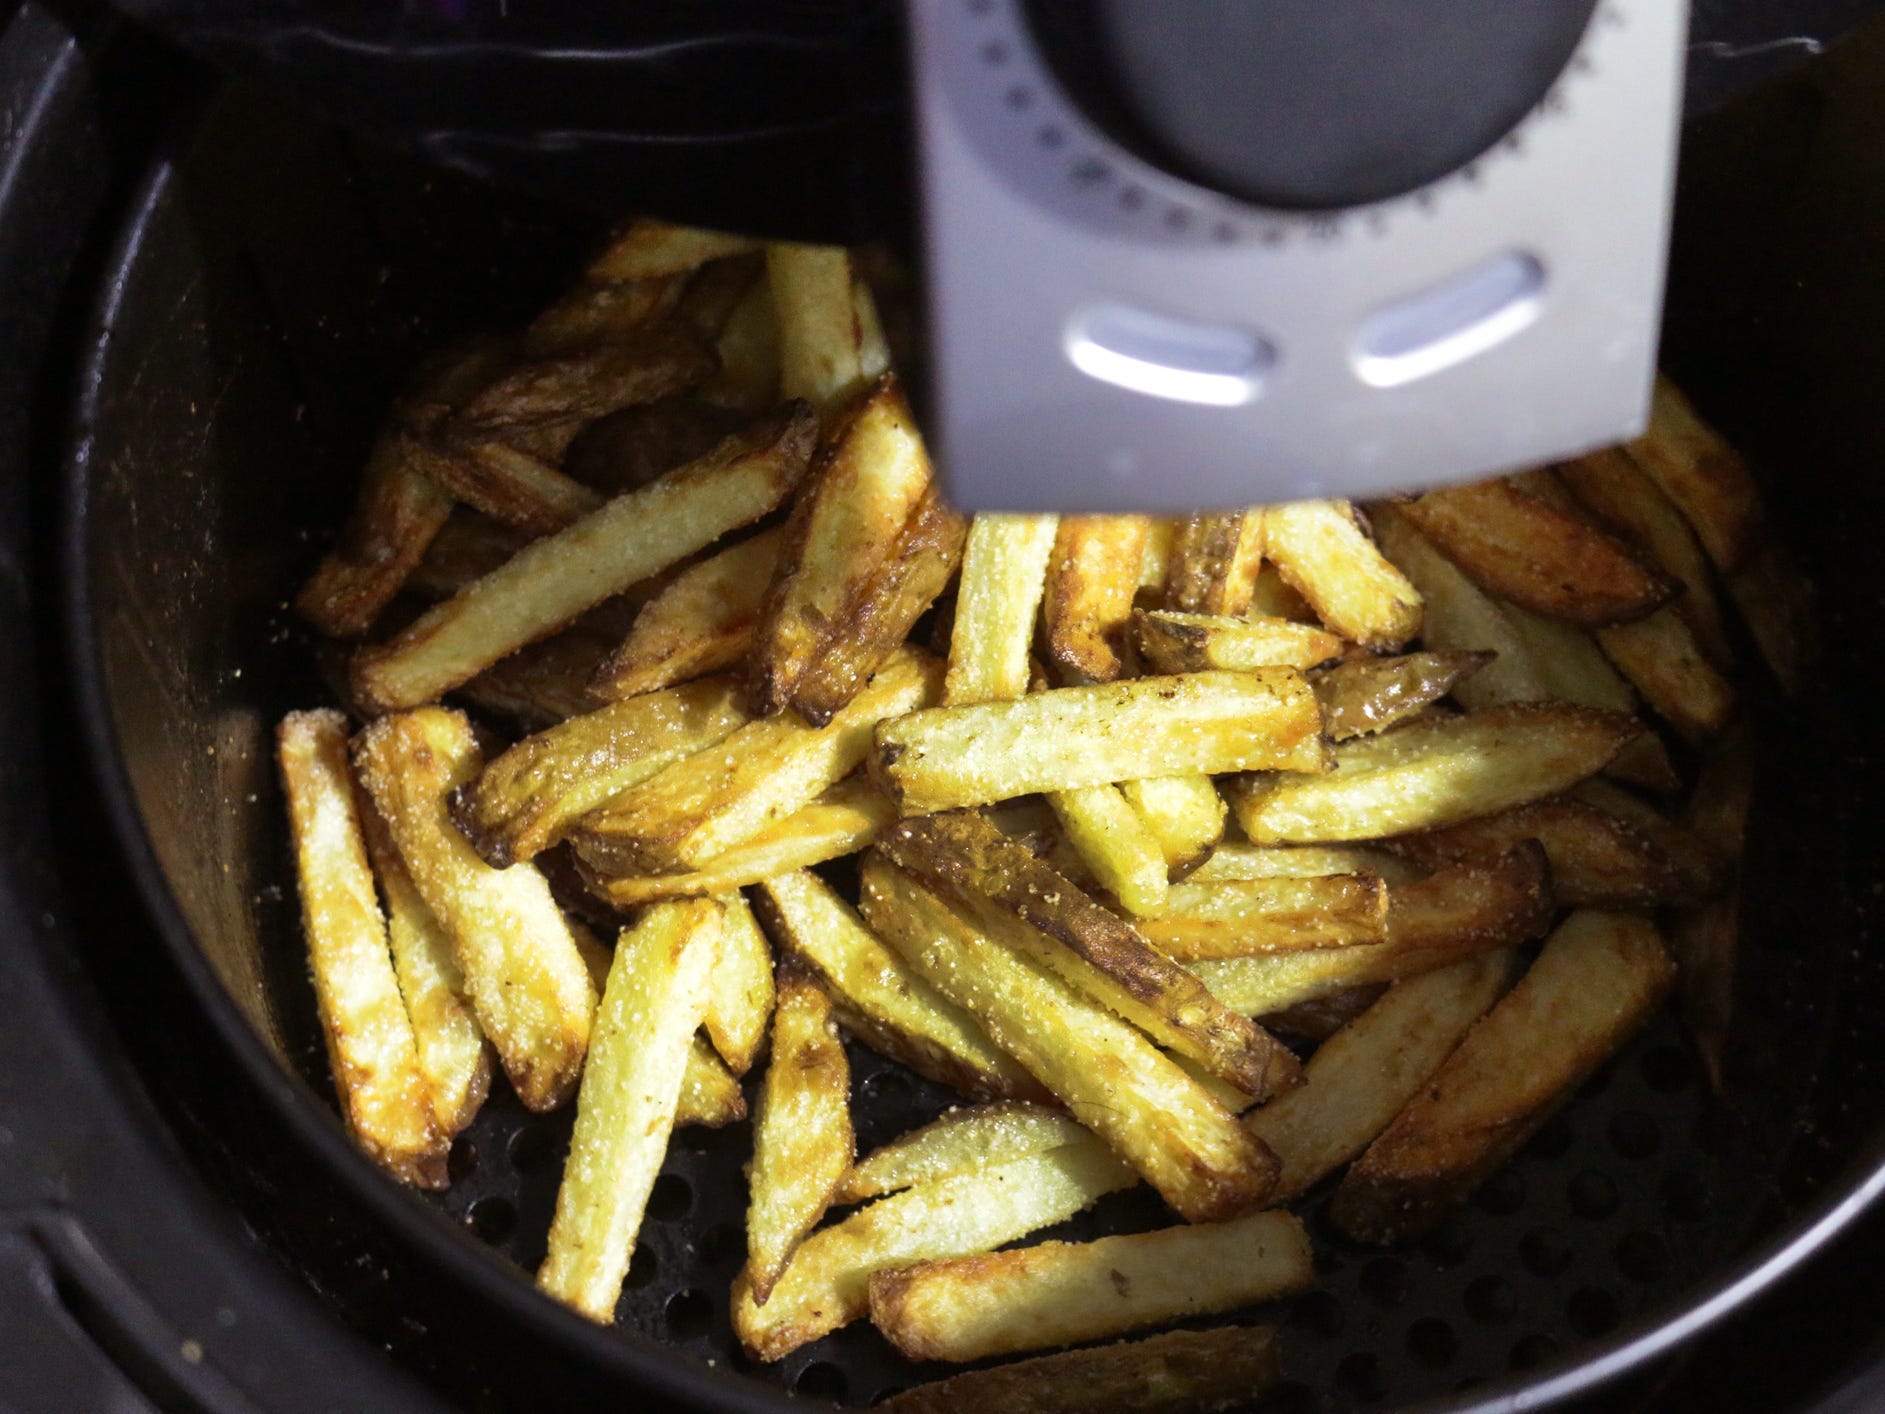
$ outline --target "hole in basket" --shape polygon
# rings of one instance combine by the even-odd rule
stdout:
[[[467,1211],[466,1220],[474,1233],[487,1244],[500,1244],[509,1238],[516,1229],[517,1212],[511,1201],[502,1197],[492,1196],[480,1199],[473,1203]]]
[[[542,1171],[556,1159],[556,1142],[547,1126],[532,1125],[522,1128],[513,1135],[508,1145],[508,1154],[513,1169],[521,1175]]]
[[[1671,1218],[1684,1221],[1693,1220],[1700,1216],[1705,1205],[1706,1188],[1702,1180],[1692,1172],[1679,1172],[1668,1175],[1664,1180],[1662,1192],[1664,1208]]]
[[[1661,1134],[1655,1121],[1641,1111],[1626,1111],[1613,1117],[1608,1128],[1611,1146],[1622,1158],[1638,1160],[1652,1156],[1660,1148]]]
[[[1469,1229],[1455,1217],[1449,1216],[1442,1224],[1424,1237],[1420,1244],[1422,1254],[1437,1266],[1444,1268],[1455,1266],[1467,1259],[1473,1249],[1473,1238]]]
[[[1574,1138],[1572,1128],[1561,1115],[1547,1122],[1527,1145],[1527,1156],[1546,1162],[1552,1162],[1562,1157],[1570,1148]]]
[[[1409,1280],[1406,1265],[1395,1258],[1378,1258],[1369,1262],[1362,1270],[1360,1280],[1361,1288],[1377,1301],[1386,1306],[1398,1306],[1406,1301],[1409,1293]]]
[[[733,1224],[720,1224],[708,1229],[701,1237],[698,1250],[701,1261],[710,1267],[721,1267],[738,1263],[746,1254],[746,1239],[742,1228]]]
[[[879,1071],[865,1079],[861,1086],[862,1100],[867,1103],[893,1109],[905,1108],[912,1102],[914,1093],[909,1080],[898,1072],[886,1069]]]
[[[1406,1346],[1409,1355],[1420,1365],[1432,1369],[1444,1368],[1458,1355],[1459,1343],[1449,1322],[1436,1317],[1427,1317],[1416,1321],[1407,1329]]]
[[[1477,1205],[1484,1212],[1497,1216],[1509,1216],[1524,1206],[1527,1195],[1525,1180],[1515,1169],[1507,1168],[1491,1176],[1477,1191],[1475,1197]]]
[[[1677,1046],[1660,1046],[1649,1049],[1642,1057],[1639,1066],[1643,1080],[1654,1090],[1664,1093],[1676,1093],[1689,1087],[1694,1080],[1694,1065],[1688,1052]]]
[[[800,1396],[837,1403],[844,1401],[848,1391],[848,1381],[842,1370],[828,1362],[814,1362],[803,1369],[793,1382],[793,1390]]]
[[[1572,1264],[1573,1250],[1563,1234],[1552,1228],[1537,1228],[1527,1233],[1520,1243],[1521,1258],[1528,1272],[1537,1277],[1551,1279],[1561,1274]]]
[[[1549,1335],[1534,1333],[1519,1340],[1511,1350],[1508,1363],[1514,1371],[1528,1370],[1548,1362],[1558,1355],[1560,1348],[1559,1343]]]
[[[1370,1352],[1356,1352],[1345,1357],[1337,1367],[1337,1379],[1341,1386],[1358,1400],[1365,1403],[1376,1403],[1385,1397],[1385,1387],[1377,1358]]]
[[[1464,1302],[1469,1315],[1476,1321],[1487,1324],[1499,1324],[1508,1320],[1515,1314],[1517,1307],[1516,1293],[1510,1283],[1498,1276],[1488,1275],[1476,1279],[1465,1288]]]
[[[669,1299],[664,1309],[664,1320],[669,1333],[674,1339],[689,1340],[704,1336],[709,1331],[712,1321],[713,1303],[705,1292],[695,1289],[687,1289]]]
[[[1574,1330],[1587,1339],[1605,1334],[1616,1326],[1620,1318],[1617,1302],[1606,1292],[1592,1287],[1574,1293],[1567,1302],[1566,1314]]]
[[[1653,1283],[1663,1278],[1668,1271],[1669,1261],[1667,1246],[1658,1235],[1648,1232],[1634,1232],[1629,1234],[1618,1244],[1615,1255],[1617,1266],[1631,1280],[1644,1283]]]
[[[671,1222],[684,1217],[693,1206],[693,1189],[685,1178],[675,1174],[662,1174],[654,1181],[647,1206],[648,1216],[658,1221]]]
[[[1592,1220],[1606,1219],[1615,1213],[1620,1200],[1616,1184],[1606,1175],[1593,1170],[1587,1170],[1572,1178],[1567,1190],[1568,1201],[1576,1216]]]
[[[625,1278],[625,1287],[629,1289],[643,1289],[653,1282],[659,1274],[659,1262],[652,1249],[639,1245],[632,1255],[629,1268]]]
[[[1325,1291],[1310,1291],[1296,1298],[1291,1309],[1291,1320],[1293,1325],[1317,1337],[1332,1338],[1340,1334],[1345,1327],[1345,1312],[1340,1299]]]
[[[453,1144],[448,1157],[448,1181],[455,1184],[465,1181],[476,1171],[479,1161],[479,1154],[475,1143],[468,1138],[461,1137]]]

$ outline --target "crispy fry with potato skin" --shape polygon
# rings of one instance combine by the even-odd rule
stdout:
[[[605,500],[598,492],[564,474],[542,457],[514,444],[488,425],[458,428],[446,423],[427,441],[417,462],[429,478],[450,496],[530,538],[559,531],[599,508]]]
[[[1160,672],[1175,673],[1210,670],[1249,671],[1272,666],[1311,668],[1340,655],[1346,645],[1342,638],[1323,629],[1275,617],[1229,617],[1164,610],[1133,610],[1132,618],[1133,636],[1145,661]]]
[[[898,1394],[876,1407],[888,1414],[1085,1414],[1097,1410],[1131,1410],[1138,1414],[1207,1414],[1258,1399],[1281,1378],[1281,1365],[1271,1327],[1229,1327],[1203,1331],[1177,1330],[1138,1340],[1068,1351],[959,1375]]]
[[[1456,1051],[1350,1169],[1329,1208],[1334,1224],[1355,1240],[1374,1243],[1404,1242],[1429,1228],[1523,1144],[1564,1098],[1622,1044],[1661,1001],[1674,981],[1674,967],[1654,926],[1641,916],[1585,910],[1574,913],[1554,932],[1524,978],[1469,1033]]]
[[[1592,626],[1637,620],[1668,602],[1679,590],[1679,584],[1657,568],[1645,564],[1624,545],[1577,514],[1563,511],[1501,479],[1430,492],[1399,507],[1399,512],[1482,588],[1540,615]]]
[[[1029,650],[1059,523],[1054,516],[982,514],[972,520],[963,554],[943,701],[952,705],[1018,698],[1028,691],[1030,672]]]
[[[1253,845],[1242,842],[1224,842],[1189,878],[1196,884],[1276,878],[1306,878],[1359,873],[1375,874],[1394,888],[1423,877],[1424,871],[1375,845]]]
[[[1264,513],[1264,551],[1288,586],[1298,591],[1327,627],[1345,638],[1375,650],[1396,650],[1422,629],[1422,595],[1362,530],[1353,507],[1347,502],[1307,501],[1268,508]]]
[[[406,1004],[401,995],[367,859],[347,753],[347,720],[337,710],[290,712],[278,729],[278,756],[295,847],[304,932],[322,1030],[343,1118],[356,1145],[400,1181],[427,1188],[445,1188],[450,1135],[439,1126]]]
[[[695,1126],[719,1129],[747,1118],[747,1106],[739,1081],[710,1044],[697,1033],[691,1042],[682,1078],[674,1122],[675,1127]]]
[[[1606,781],[1594,780],[1583,783],[1570,793],[1576,800],[1592,805],[1639,834],[1673,866],[1683,895],[1696,898],[1719,889],[1724,881],[1724,859],[1686,824],[1671,819],[1655,806],[1636,795]]]
[[[775,242],[766,247],[768,278],[776,309],[780,336],[781,391],[786,398],[804,398],[826,415],[841,407],[884,372],[887,361],[870,296],[858,280],[851,255],[843,248]]]
[[[1596,637],[1604,652],[1642,694],[1647,703],[1683,737],[1693,743],[1707,740],[1728,720],[1736,704],[1736,691],[1724,675],[1706,658],[1688,625],[1672,606],[1633,622],[1595,630]]]
[[[1142,816],[1127,800],[1118,786],[1099,784],[1052,792],[1046,798],[1059,823],[1064,841],[1078,854],[1095,885],[1113,896],[1128,912],[1141,917],[1157,915],[1164,909],[1169,880],[1164,845]]]
[[[1323,712],[1326,735],[1336,742],[1385,730],[1416,714],[1448,694],[1493,659],[1485,652],[1422,652],[1386,658],[1358,658],[1339,663],[1309,675]]]
[[[921,1183],[975,1171],[1070,1144],[1102,1142],[1083,1126],[1057,1110],[1024,1101],[950,1109],[937,1119],[879,1147],[852,1167],[840,1184],[833,1201],[846,1205],[864,1202]]]
[[[1069,681],[1102,682],[1117,679],[1126,670],[1122,655],[1151,522],[1140,516],[1069,516],[1061,518],[1049,562],[1041,609],[1049,658]]]
[[[554,358],[607,342],[631,337],[671,315],[685,283],[676,273],[606,282],[585,278],[533,318],[523,337],[523,353],[534,359]]]
[[[1212,778],[1206,775],[1154,777],[1122,783],[1121,790],[1157,840],[1164,855],[1168,880],[1176,882],[1204,862],[1223,838],[1228,812]]]
[[[567,447],[562,468],[570,477],[608,496],[624,494],[650,484],[666,472],[706,454],[725,437],[738,432],[747,419],[696,395],[671,397],[623,409],[584,425]]]
[[[453,415],[452,431],[483,431],[500,437],[507,426],[552,423],[569,424],[569,437],[583,423],[619,410],[683,392],[710,377],[717,365],[711,350],[689,331],[662,325],[622,340],[600,343],[566,354],[522,361],[488,382]]]
[[[431,601],[447,598],[468,583],[493,571],[528,543],[528,538],[468,507],[456,507],[405,581],[404,588]]]
[[[776,998],[774,971],[769,944],[745,898],[736,890],[716,896],[723,912],[716,959],[710,980],[702,1025],[714,1048],[734,1075],[744,1076],[763,1052]]]
[[[1165,606],[1176,611],[1222,616],[1241,616],[1250,606],[1255,580],[1263,561],[1263,511],[1254,509],[1189,517],[1177,523],[1168,553],[1164,584]]]
[[[1157,950],[1180,962],[1378,943],[1385,935],[1390,890],[1373,874],[1344,874],[1309,878],[1276,878],[1220,883],[1186,883],[1173,886],[1164,915],[1139,922],[1140,931]]]
[[[586,280],[600,285],[689,273],[709,262],[760,250],[760,242],[748,236],[670,223],[647,217],[636,217],[625,224],[592,261],[585,273]]]
[[[527,733],[544,731],[570,719],[595,711],[601,704],[591,697],[586,686],[598,660],[608,652],[612,640],[594,632],[585,618],[564,631],[531,644],[497,662],[452,690],[451,696]]]
[[[1716,567],[1727,574],[1739,569],[1761,538],[1762,511],[1758,489],[1744,457],[1712,427],[1703,421],[1685,394],[1666,377],[1657,378],[1647,433],[1623,449],[1654,481],[1683,514]]]

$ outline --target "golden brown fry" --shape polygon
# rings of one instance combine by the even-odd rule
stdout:
[[[952,705],[1011,699],[1025,695],[1029,684],[1029,651],[1058,524],[1054,516],[983,514],[973,519],[964,549],[943,701]]]
[[[528,862],[500,872],[485,864],[451,822],[446,803],[451,792],[475,777],[482,763],[469,723],[458,712],[426,708],[373,721],[353,746],[357,770],[425,902],[450,935],[472,1008],[527,1108],[553,1110],[575,1090],[597,997],[574,941],[542,875]]]
[[[690,331],[663,325],[618,341],[601,343],[569,353],[521,362],[487,383],[452,416],[451,430],[471,436],[481,432],[502,436],[502,429],[556,424],[569,429],[550,444],[559,454],[578,425],[621,409],[677,394],[703,382],[716,369],[713,353]]]
[[[587,685],[599,661],[607,654],[613,640],[596,634],[583,619],[569,629],[518,650],[452,690],[453,696],[526,732],[543,731],[569,719],[594,712],[600,704],[590,696]]]
[[[808,1238],[797,1249],[763,1307],[757,1304],[745,1272],[734,1282],[733,1326],[744,1348],[756,1359],[772,1361],[869,1313],[869,1277],[876,1271],[906,1267],[916,1262],[989,1250],[1075,1215],[1106,1194],[1134,1184],[1132,1172],[1099,1147],[1080,1143],[975,1172],[923,1184],[880,1200]]]
[[[691,1041],[681,1083],[674,1123],[675,1127],[693,1126],[720,1128],[747,1118],[747,1107],[739,1081],[708,1042],[697,1034]]]
[[[1423,876],[1424,872],[1380,848],[1371,846],[1253,845],[1239,841],[1222,843],[1204,864],[1191,874],[1190,882],[1197,884],[1277,878],[1306,878],[1351,874],[1374,874],[1394,888]]]
[[[1042,603],[1042,613],[1048,657],[1070,682],[1102,682],[1116,680],[1125,671],[1122,653],[1150,527],[1148,519],[1137,516],[1067,516],[1061,519],[1049,563]]]
[[[772,1054],[766,1071],[754,1127],[754,1152],[750,1174],[751,1196],[747,1219],[749,1258],[744,1274],[754,1302],[763,1306],[792,1252],[823,1216],[856,1154],[849,1108],[849,1066],[834,1024],[830,999],[803,965],[789,962],[781,969],[772,1035]]]
[[[1163,843],[1115,785],[1101,784],[1054,792],[1046,796],[1068,844],[1078,853],[1095,885],[1111,894],[1130,913],[1143,917],[1159,914],[1165,906],[1168,883],[1168,868]]]
[[[1347,502],[1307,501],[1268,508],[1264,513],[1264,551],[1288,585],[1298,591],[1326,626],[1344,638],[1377,650],[1394,650],[1421,631],[1422,595],[1359,527],[1354,509]]]
[[[779,402],[780,368],[780,331],[777,310],[769,279],[763,278],[757,281],[729,314],[714,344],[721,366],[720,374],[703,389],[704,396],[733,410],[750,415],[759,413]]]
[[[871,769],[907,814],[985,803],[1020,795],[1162,775],[1207,774],[1266,768],[1317,772],[1325,767],[1319,709],[1304,677],[1293,669],[1270,669],[1252,674],[1202,673],[1051,690],[1015,700],[920,711],[880,725]]]
[[[1683,894],[1692,898],[1710,893],[1721,887],[1724,878],[1723,859],[1691,829],[1666,817],[1660,810],[1634,794],[1607,782],[1594,780],[1583,783],[1571,793],[1576,799],[1594,806],[1641,836],[1673,866]]]
[[[832,993],[845,1028],[874,1049],[905,1064],[923,1076],[975,1098],[1048,1099],[1044,1087],[995,1045],[975,1018],[942,995],[887,947],[823,881],[805,869],[766,880],[755,897],[761,916],[777,942],[813,966]]]
[[[1366,839],[1436,827],[1499,812],[1564,790],[1598,771],[1644,728],[1634,718],[1563,704],[1513,704],[1459,717],[1414,722],[1381,736],[1356,738],[1335,748],[1335,768],[1321,776],[1273,774],[1236,783],[1230,788],[1231,806],[1247,836],[1256,843],[1320,842]]]
[[[544,1261],[537,1274],[538,1289],[600,1324],[612,1322],[653,1184],[666,1153],[692,1040],[703,1013],[719,922],[719,906],[705,899],[655,904],[619,940],[596,1018],[594,1044],[584,1071],[575,1124]]]
[[[1190,1221],[1210,1221],[1232,1216],[1263,1201],[1273,1180],[1273,1160],[1220,1104],[1138,1032],[1110,1012],[1078,996],[1064,981],[1004,947],[992,945],[977,924],[997,916],[990,906],[975,920],[875,854],[865,857],[862,910],[872,926],[937,988],[977,1017],[999,1045],[1046,1085],[1076,1118],[1100,1135]]]
[[[832,1201],[846,1205],[864,1202],[914,1185],[983,1169],[1070,1144],[1101,1143],[1090,1131],[1057,1110],[1023,1101],[951,1109],[935,1120],[879,1147],[854,1165],[842,1181]]]
[[[1167,555],[1164,596],[1166,607],[1181,612],[1223,616],[1241,616],[1250,606],[1255,581],[1264,555],[1263,513],[1259,508],[1241,511],[1189,517],[1177,524]]]
[[[872,1322],[906,1358],[962,1362],[1115,1336],[1165,1322],[1214,1314],[1278,1297],[1312,1284],[1314,1273],[1308,1237],[1296,1216],[1272,1210],[1221,1223],[1179,1226],[1076,1243],[1051,1241],[1024,1248],[919,1264],[902,1270],[879,1272],[869,1280]]]
[[[1171,519],[1155,518],[1150,521],[1139,570],[1137,589],[1148,591],[1161,591],[1167,577],[1172,547],[1176,539],[1179,523]]]
[[[1235,618],[1164,610],[1137,610],[1132,615],[1133,636],[1147,664],[1163,673],[1179,673],[1215,669],[1246,672],[1269,666],[1310,668],[1341,655],[1346,642],[1327,630],[1274,617]]]
[[[598,509],[605,501],[599,493],[557,470],[549,461],[505,440],[501,430],[482,425],[461,429],[447,428],[428,442],[416,463],[449,495],[529,538],[558,531]]]
[[[529,542],[527,537],[468,507],[459,506],[433,538],[402,587],[431,601],[447,598],[468,583],[496,569]]]
[[[531,358],[550,358],[573,353],[607,342],[630,338],[671,314],[686,283],[677,274],[667,274],[605,283],[586,278],[542,311],[531,323],[524,333],[523,352]]]
[[[1130,1410],[1137,1414],[1207,1414],[1258,1399],[1282,1377],[1272,1328],[1230,1327],[1203,1331],[1176,1330],[1139,1340],[1064,1352],[958,1375],[901,1393],[876,1406],[886,1414],[1086,1414],[1098,1410]]]
[[[1671,606],[1637,621],[1596,630],[1596,638],[1608,657],[1639,690],[1649,705],[1685,739],[1699,743],[1718,731],[1732,713],[1737,698],[1733,686],[1719,670],[1707,660],[1689,626]]]
[[[839,408],[885,370],[879,335],[872,339],[876,318],[867,293],[857,280],[850,254],[838,247],[777,243],[767,246],[767,268],[780,331],[780,385],[784,397],[805,399],[826,414]]]
[[[1469,1033],[1456,1051],[1348,1172],[1330,1207],[1336,1226],[1357,1240],[1381,1243],[1405,1241],[1427,1229],[1527,1140],[1560,1101],[1627,1039],[1668,992],[1675,970],[1653,925],[1638,915],[1576,911],[1552,935],[1526,975]]]
[[[752,237],[669,223],[641,216],[630,221],[592,262],[584,275],[589,282],[604,284],[650,279],[689,273],[708,262],[759,250],[761,244]]]
[[[763,594],[778,559],[783,529],[773,528],[711,556],[681,573],[639,612],[627,637],[597,672],[589,691],[602,700],[617,701],[738,665],[754,644]]]
[[[400,1180],[420,1187],[444,1188],[450,1135],[437,1124],[426,1073],[421,1068],[414,1030],[398,984],[362,838],[352,773],[347,762],[347,720],[337,710],[290,712],[278,730],[279,760],[294,840],[308,959],[335,1086],[348,1131],[366,1154]]]
[[[1390,891],[1372,874],[1346,874],[1311,878],[1275,878],[1219,883],[1185,883],[1173,886],[1164,915],[1139,922],[1139,929],[1158,950],[1181,962],[1353,945],[1380,941],[1385,934]]]
[[[737,684],[730,678],[706,679],[630,699],[567,721],[518,743],[488,764],[477,780],[453,794],[453,819],[487,862],[499,869],[530,858],[562,839],[576,822],[677,761],[717,744],[750,720],[740,704]]]
[[[1209,775],[1155,777],[1123,783],[1121,787],[1127,801],[1140,816],[1161,846],[1169,879],[1175,881],[1185,876],[1207,859],[1224,834],[1228,810]]]
[[[1485,590],[1541,615],[1587,625],[1622,623],[1643,617],[1672,598],[1680,586],[1661,571],[1643,563],[1627,547],[1579,515],[1570,514],[1500,479],[1431,492],[1399,507],[1400,513]]]
[[[780,501],[801,475],[813,432],[810,412],[801,406],[786,411],[643,490],[618,498],[564,531],[532,543],[503,566],[437,606],[388,643],[362,653],[356,660],[352,680],[361,700],[383,710],[417,704],[455,686],[524,645],[544,637],[608,597],[678,561],[728,531],[758,518]]]
[[[985,902],[1018,924],[1012,928],[972,911],[973,922],[994,940],[1044,964],[1077,990],[1110,1008],[1164,1045],[1260,1100],[1293,1081],[1298,1069],[1293,1058],[1267,1035],[1215,1001],[1190,974],[1158,954],[1131,924],[1102,908],[1018,841],[1010,840],[975,812],[954,812],[902,821],[883,836],[878,852],[916,878],[947,890],[954,901],[973,910]]]
[[[1492,660],[1489,652],[1422,652],[1387,658],[1354,658],[1310,675],[1310,680],[1322,708],[1327,736],[1334,742],[1378,732],[1407,719],[1455,690],[1461,683]]]
[[[564,457],[563,470],[576,480],[610,497],[643,488],[674,468],[705,454],[725,437],[738,431],[745,422],[743,415],[696,397],[672,397],[626,408],[584,425],[571,441]]]
[[[1685,516],[1713,563],[1724,572],[1736,571],[1759,542],[1762,514],[1758,489],[1742,455],[1701,418],[1684,394],[1664,376],[1657,381],[1648,431],[1625,449]]]
[[[1284,1173],[1272,1201],[1280,1203],[1294,1198],[1364,1150],[1380,1134],[1446,1060],[1469,1029],[1500,997],[1513,977],[1514,959],[1508,950],[1498,950],[1393,984],[1381,999],[1319,1046],[1306,1067],[1305,1084],[1244,1119],[1245,1124],[1280,1157]]]
[[[710,979],[703,1027],[716,1050],[736,1076],[747,1073],[763,1049],[776,997],[770,946],[744,897],[735,889],[717,897],[723,911],[716,962]]]

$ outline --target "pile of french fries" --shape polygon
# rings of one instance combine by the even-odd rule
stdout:
[[[452,349],[419,372],[372,454],[355,517],[299,597],[299,611],[342,650],[335,707],[292,713],[279,735],[313,977],[343,1115],[362,1149],[402,1181],[433,1188],[499,1067],[528,1108],[578,1107],[540,1288],[598,1322],[610,1322],[673,1128],[752,1120],[748,1262],[729,1295],[738,1339],[768,1362],[864,1317],[911,1358],[965,1362],[1071,1346],[1082,1349],[912,1392],[897,1408],[1205,1408],[1247,1398],[1279,1368],[1268,1332],[1237,1328],[1090,1344],[1266,1301],[1314,1281],[1308,1237],[1286,1204],[1327,1185],[1333,1222],[1358,1241],[1400,1243],[1422,1232],[1501,1163],[1674,990],[1711,1065],[1728,1022],[1736,872],[1752,791],[1752,742],[1738,712],[1729,602],[1786,685],[1801,675],[1806,591],[1766,532],[1748,468],[1667,383],[1643,440],[1550,469],[1368,507],[1318,501],[1186,518],[957,515],[941,496],[854,257],[638,221],[528,330]],[[961,1094],[965,1103],[858,1158],[845,1037]],[[1083,1242],[1014,1243],[1142,1183],[1170,1208],[1170,1225]]]

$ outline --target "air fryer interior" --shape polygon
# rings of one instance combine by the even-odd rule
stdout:
[[[1873,528],[1885,521],[1876,469],[1885,450],[1885,267],[1885,82],[1885,33],[1874,32],[1809,72],[1697,127],[1688,137],[1665,361],[1762,467],[1776,521],[1821,587],[1828,653],[1813,693],[1798,702],[1752,687],[1765,755],[1748,878],[1740,999],[1724,1097],[1711,1098],[1672,1019],[1660,1018],[1438,1232],[1412,1250],[1380,1252],[1344,1242],[1310,1208],[1321,1286],[1284,1306],[1245,1313],[1284,1324],[1289,1386],[1266,1407],[1308,1411],[1494,1393],[1618,1346],[1683,1309],[1867,1167],[1885,1111],[1876,1077],[1885,975],[1865,951],[1876,891],[1880,770],[1866,694],[1881,636]],[[93,660],[129,793],[176,908],[214,970],[205,1005],[238,1011],[307,1087],[305,1104],[332,1104],[298,932],[295,893],[268,740],[281,712],[326,700],[313,643],[284,607],[347,508],[367,441],[401,375],[425,349],[459,332],[518,322],[567,280],[599,222],[506,200],[371,152],[235,89],[213,104],[132,221],[93,366],[76,461]],[[945,1371],[903,1363],[864,1325],[831,1336],[765,1372],[742,1357],[729,1329],[726,1292],[743,1254],[745,1126],[677,1135],[619,1308],[622,1323],[697,1357],[856,1405]],[[542,1252],[571,1115],[529,1116],[502,1085],[455,1153],[452,1188],[436,1200],[465,1233],[518,1262],[520,1289]],[[854,1047],[862,1148],[934,1113],[950,1098]],[[1065,1229],[1083,1235],[1151,1216],[1153,1199],[1128,1194]]]

